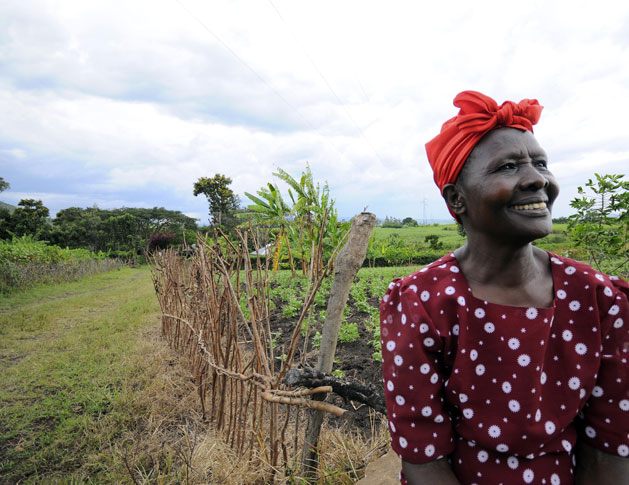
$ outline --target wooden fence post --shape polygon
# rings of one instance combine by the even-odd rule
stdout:
[[[375,226],[376,218],[375,214],[364,212],[354,217],[347,242],[338,254],[334,267],[334,278],[328,302],[326,317],[323,327],[317,370],[324,373],[332,372],[339,331],[344,309],[348,299],[350,289],[354,278],[364,261],[370,236]],[[311,476],[315,473],[318,466],[317,444],[324,413],[317,410],[310,410],[302,455],[302,469],[305,476]],[[325,394],[315,395],[313,399],[324,400]]]

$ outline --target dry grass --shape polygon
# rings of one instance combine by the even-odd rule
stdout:
[[[129,388],[135,421],[112,447],[121,479],[138,484],[158,483],[165,484],[228,484],[243,485],[269,483],[272,469],[265,457],[262,439],[259,447],[248,459],[240,456],[219,437],[212,424],[203,420],[197,386],[193,380],[184,358],[169,348],[158,335],[158,329],[154,328],[144,335],[145,372]],[[325,484],[350,484],[361,478],[367,463],[383,454],[386,447],[386,428],[374,429],[371,436],[364,437],[352,431],[350,423],[341,430],[324,425],[320,441],[320,469],[314,483]],[[276,471],[274,483],[304,483],[300,477],[291,475],[290,468]],[[300,450],[302,437],[299,436],[297,445]],[[295,430],[293,421],[288,429]],[[301,422],[306,423],[302,411]]]

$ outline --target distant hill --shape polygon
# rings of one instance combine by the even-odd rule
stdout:
[[[15,209],[16,207],[14,206],[0,201],[0,209],[7,209],[12,213]]]

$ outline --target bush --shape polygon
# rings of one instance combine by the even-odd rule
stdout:
[[[107,253],[93,253],[85,249],[65,249],[36,240],[31,236],[13,237],[12,241],[0,240],[0,293],[8,293],[14,290],[23,289],[41,283],[53,283],[76,280],[89,275],[120,268],[122,264],[120,260],[107,258]]]

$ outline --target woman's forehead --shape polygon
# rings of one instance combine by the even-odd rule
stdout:
[[[546,154],[531,132],[512,128],[500,128],[490,132],[476,145],[471,154],[470,158],[475,159],[483,159],[487,161],[504,156],[526,157],[533,156],[542,156]]]

